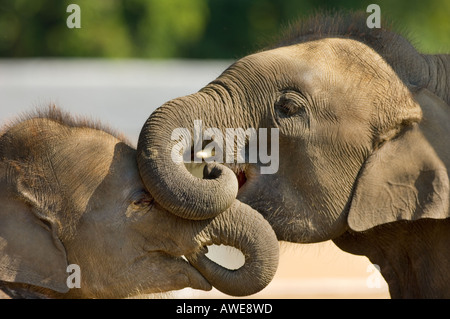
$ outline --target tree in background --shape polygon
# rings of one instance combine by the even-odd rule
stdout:
[[[316,0],[79,0],[0,0],[0,57],[92,57],[127,58],[238,58],[260,48],[269,41],[283,27],[296,20],[323,9],[334,10],[344,9],[363,10],[371,3],[377,3],[382,9],[382,18],[388,18],[401,28],[408,31],[407,36],[424,52],[445,52],[450,50],[450,0],[436,0],[422,1],[416,0],[376,1],[344,0],[338,1]],[[81,9],[81,29],[69,29],[66,25],[67,15],[66,8],[71,3],[77,3]]]
[[[77,1],[33,0],[1,0],[0,5],[0,56],[7,57],[50,56],[67,57],[157,57],[161,58],[178,56],[184,47],[199,40],[204,31],[208,14],[207,3],[203,0],[86,0]],[[81,9],[81,29],[69,29],[66,24],[66,20],[69,14],[65,11],[70,3],[77,3]]]

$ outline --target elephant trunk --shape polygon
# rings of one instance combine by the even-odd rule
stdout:
[[[207,237],[207,244],[225,245],[234,247],[240,250],[245,257],[245,264],[238,269],[232,271],[217,264],[204,255],[198,253],[186,256],[189,261],[215,288],[224,293],[235,296],[244,296],[257,293],[269,284],[275,274],[278,265],[279,253],[279,246],[276,235],[267,221],[256,211],[247,205],[235,200],[230,208],[217,217],[208,221],[208,225],[197,235],[197,240],[204,243]]]
[[[194,119],[201,119],[206,122],[205,118],[210,119],[221,109],[211,95],[200,92],[191,95],[173,100],[168,102],[153,112],[144,125],[140,134],[137,151],[137,161],[141,177],[146,187],[160,205],[177,216],[188,219],[197,220],[212,218],[230,207],[237,195],[238,183],[235,175],[232,170],[220,164],[214,163],[208,164],[207,174],[202,179],[194,176],[188,171],[183,161],[183,154],[190,154],[190,146],[194,136],[190,131],[194,126]]]

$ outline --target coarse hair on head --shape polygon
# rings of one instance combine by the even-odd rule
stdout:
[[[381,21],[381,28],[369,28],[367,25],[367,13],[363,11],[351,11],[341,10],[339,11],[318,11],[304,19],[299,19],[288,24],[285,28],[277,37],[272,40],[271,48],[297,44],[329,37],[344,38],[352,39],[363,43],[369,46],[381,55],[387,50],[389,50],[389,44],[393,43],[399,40],[405,41],[405,37],[411,37],[405,30],[401,28],[392,21],[384,17]]]
[[[24,112],[20,114],[13,119],[8,121],[0,130],[0,136],[1,136],[12,127],[28,120],[35,119],[48,119],[64,126],[76,128],[87,128],[102,131],[116,138],[129,146],[133,147],[131,141],[122,133],[112,128],[100,120],[95,120],[87,116],[74,115],[69,112],[62,109],[52,102],[46,107],[37,107],[33,110]]]

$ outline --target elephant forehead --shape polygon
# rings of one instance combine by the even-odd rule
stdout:
[[[347,86],[353,86],[353,82],[358,81],[358,77],[371,77],[367,71],[362,71],[359,67],[374,69],[366,62],[361,60],[358,56],[360,51],[371,49],[359,42],[347,39],[322,39],[314,41],[262,51],[242,58],[224,72],[222,78],[230,78],[242,84],[246,87],[264,87],[264,91],[290,89],[298,89],[313,95],[320,92],[330,92],[331,87],[335,89]],[[347,53],[342,52],[360,47],[351,54],[356,56],[357,61]],[[357,44],[352,46],[353,42]]]
[[[290,46],[256,53],[245,57],[241,59],[224,72],[222,78],[231,78],[248,88],[263,88],[265,92],[276,90],[282,90],[288,88],[298,88],[311,93],[318,87],[318,83],[330,77],[324,76],[324,69],[317,63],[312,63],[307,59],[301,57],[294,46]]]
[[[311,84],[317,83],[318,79],[325,80],[338,80],[343,77],[347,78],[349,73],[354,80],[360,77],[370,78],[377,77],[392,76],[393,72],[390,67],[379,54],[365,44],[355,40],[340,38],[326,38],[315,40],[260,52],[241,59],[242,62],[247,63],[251,62],[256,68],[253,69],[271,70],[275,73],[283,74],[283,78],[288,78],[292,76],[300,77],[303,82]]]

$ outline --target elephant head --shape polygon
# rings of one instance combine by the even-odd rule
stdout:
[[[118,298],[141,294],[162,292],[189,287],[206,290],[211,289],[211,285],[228,294],[241,296],[255,293],[268,285],[276,270],[278,261],[278,243],[274,232],[262,216],[246,205],[235,200],[225,212],[216,218],[199,221],[193,221],[177,217],[160,206],[146,190],[140,178],[136,162],[136,151],[120,137],[88,122],[74,120],[54,108],[49,111],[28,117],[6,128],[0,136],[0,221],[0,287],[9,295],[26,297],[97,298]],[[206,246],[212,244],[233,246],[241,250],[245,257],[245,264],[237,270],[225,269],[204,256]],[[72,271],[68,266],[74,264],[79,267],[79,287],[70,287],[67,280]]]
[[[336,238],[352,227],[358,231],[401,219],[436,218],[449,218],[449,193],[447,168],[450,162],[448,151],[436,151],[432,129],[420,123],[425,113],[443,135],[445,146],[448,150],[448,108],[438,106],[449,102],[450,81],[444,70],[450,67],[450,57],[420,55],[404,38],[384,29],[367,29],[365,16],[338,16],[316,18],[299,26],[294,26],[277,45],[240,59],[197,93],[171,100],[154,111],[143,126],[138,145],[138,163],[141,176],[150,193],[168,210],[185,218],[196,219],[209,218],[225,210],[235,198],[257,210],[270,222],[280,240],[299,242],[315,242]],[[207,164],[203,180],[189,175],[181,158],[186,151],[178,152],[179,135],[173,132],[179,128],[193,131],[194,122],[200,120],[204,129],[216,129],[224,135],[227,128],[256,129],[276,129],[279,134],[269,141],[272,151],[279,151],[278,171],[264,175],[265,161],[260,156],[254,163],[248,160],[243,164]],[[433,95],[429,103],[418,103],[425,93]],[[230,171],[234,171],[241,183],[234,181]],[[438,113],[443,113],[444,119],[439,119]],[[196,132],[185,135],[193,137]]]

